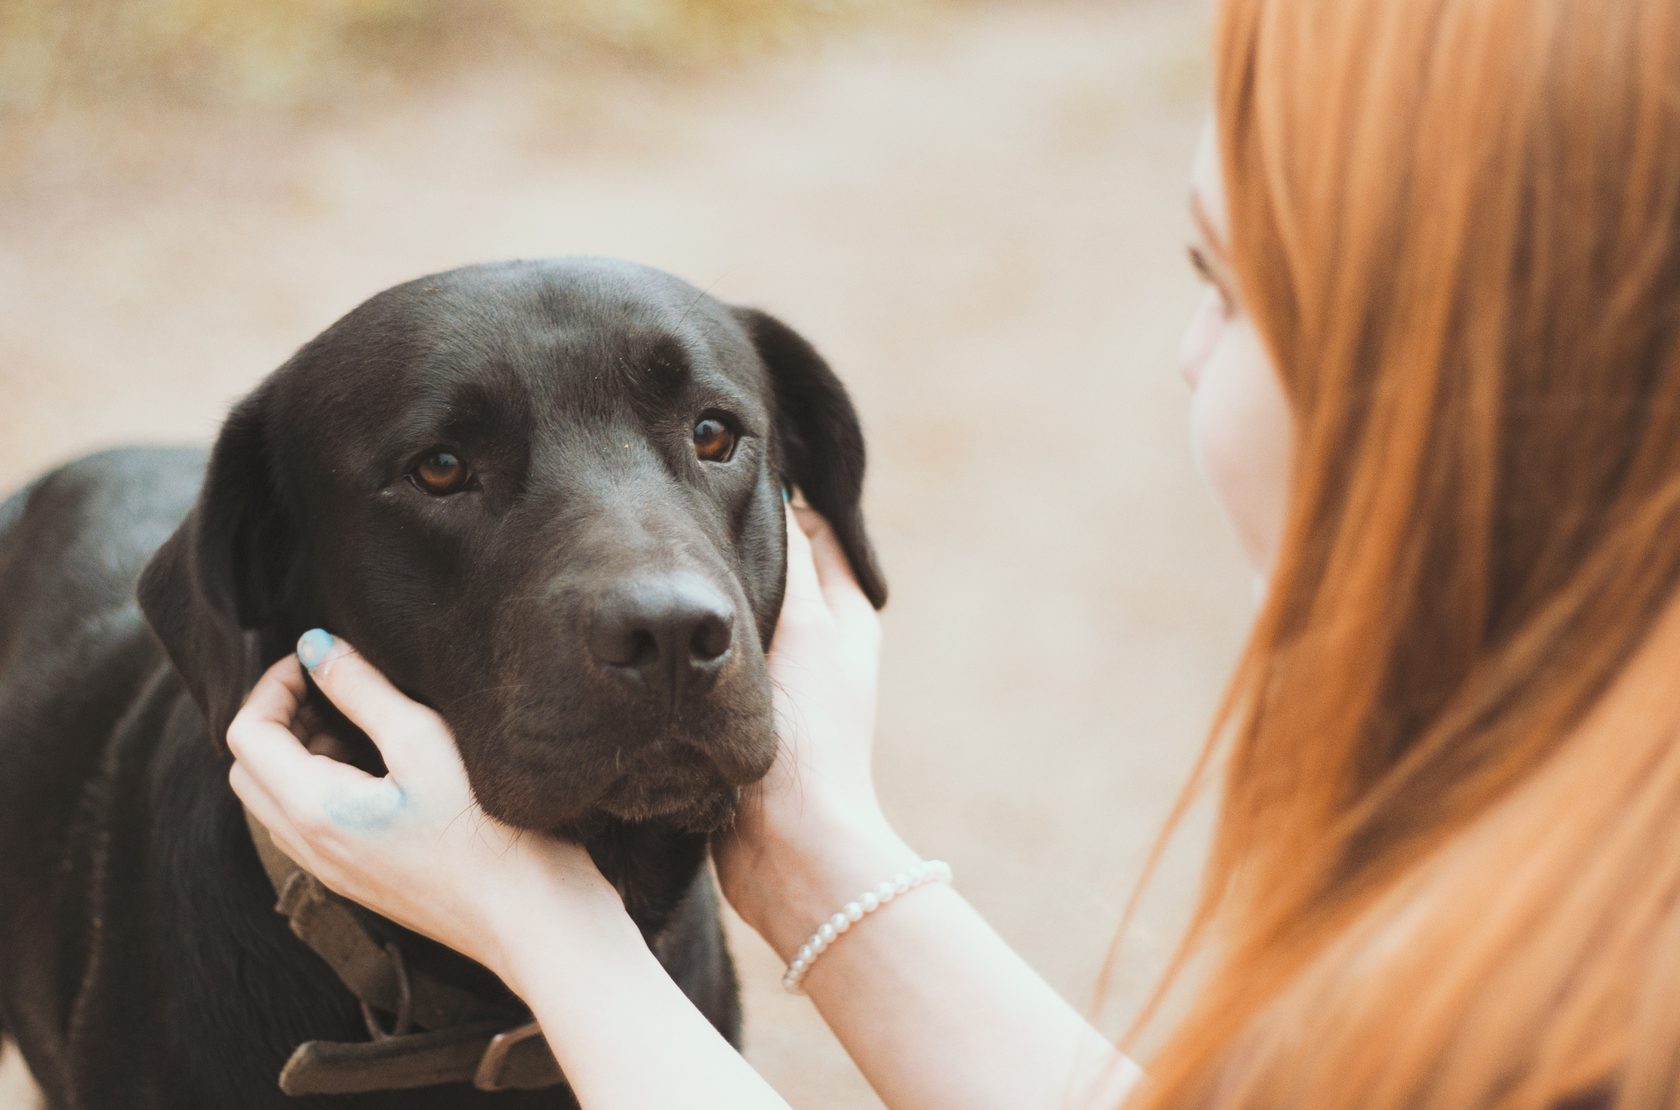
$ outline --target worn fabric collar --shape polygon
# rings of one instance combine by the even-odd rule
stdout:
[[[376,937],[358,914],[280,850],[261,823],[246,809],[245,816],[257,854],[277,896],[276,910],[287,918],[292,932],[320,957],[360,1002],[371,1040],[359,1042],[305,1041],[295,1049],[279,1075],[279,1086],[286,1095],[349,1094],[463,1082],[485,1091],[547,1088],[565,1082],[557,1063],[531,1014],[500,999],[488,999],[409,966],[399,946]]]

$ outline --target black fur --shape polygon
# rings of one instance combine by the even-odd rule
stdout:
[[[736,986],[704,860],[706,833],[728,819],[740,787],[763,775],[775,750],[764,656],[781,602],[786,562],[779,489],[791,481],[831,519],[871,599],[886,596],[858,511],[864,450],[854,411],[834,375],[807,342],[766,314],[727,307],[661,272],[598,259],[477,266],[411,282],[371,299],[311,342],[234,409],[207,462],[199,451],[137,448],[97,454],[54,471],[0,505],[0,1025],[14,1037],[53,1108],[572,1106],[564,1090],[486,1095],[458,1085],[346,1098],[286,1099],[274,1085],[282,1061],[302,1039],[364,1039],[357,1004],[279,918],[226,779],[225,727],[258,673],[314,625],[344,635],[405,690],[449,720],[478,800],[503,821],[583,839],[680,985],[732,1041],[740,1034]],[[579,646],[600,592],[631,575],[698,575],[736,610],[734,646],[708,685],[671,707],[607,672]],[[417,458],[441,445],[471,460],[478,487],[438,499],[405,478]],[[433,974],[500,990],[484,970],[381,921]],[[741,434],[729,463],[698,462],[689,430],[701,413],[724,413]],[[359,763],[378,770],[373,748],[316,696],[312,710],[334,721]]]

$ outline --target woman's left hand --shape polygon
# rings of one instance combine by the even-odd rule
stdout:
[[[376,743],[389,771],[380,779],[314,750],[322,746],[299,717],[308,688],[299,658],[290,655],[267,670],[230,726],[226,740],[235,758],[230,774],[231,787],[287,854],[331,889],[483,963],[507,980],[537,922],[551,936],[573,929],[615,928],[628,922],[620,897],[582,847],[542,834],[517,830],[492,818],[474,800],[451,733],[440,715],[406,697],[346,643],[314,630],[300,639],[299,652],[321,692]]]

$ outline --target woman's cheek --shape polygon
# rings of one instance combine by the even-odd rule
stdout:
[[[1217,346],[1224,325],[1224,313],[1220,295],[1210,287],[1203,295],[1182,340],[1179,355],[1179,372],[1188,385],[1194,390],[1207,362]]]
[[[1293,418],[1281,385],[1252,327],[1240,317],[1226,322],[1199,365],[1191,409],[1192,447],[1197,463],[1257,574],[1268,575],[1275,556],[1285,514],[1293,451]]]

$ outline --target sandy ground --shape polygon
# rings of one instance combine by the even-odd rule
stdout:
[[[229,403],[323,326],[371,292],[424,272],[495,257],[604,252],[665,266],[726,298],[772,308],[816,340],[853,387],[871,436],[870,518],[891,582],[878,766],[885,802],[914,845],[954,862],[960,888],[1059,989],[1083,1006],[1145,852],[1189,764],[1250,610],[1248,577],[1189,460],[1185,390],[1172,370],[1178,335],[1195,293],[1182,259],[1185,178],[1203,106],[1205,9],[1181,0],[954,7],[937,19],[851,35],[816,52],[701,77],[603,75],[587,97],[536,96],[518,66],[473,69],[427,92],[298,118],[137,109],[36,138],[0,183],[0,487],[12,487],[49,463],[113,441],[208,439]],[[749,1056],[798,1107],[877,1104],[804,1000],[782,995],[775,956],[738,926],[734,942],[745,976]],[[1193,822],[1123,948],[1112,1014],[1124,1017],[1162,963],[1195,875],[1202,833]],[[14,1056],[0,1083],[0,1108],[27,1106]]]

